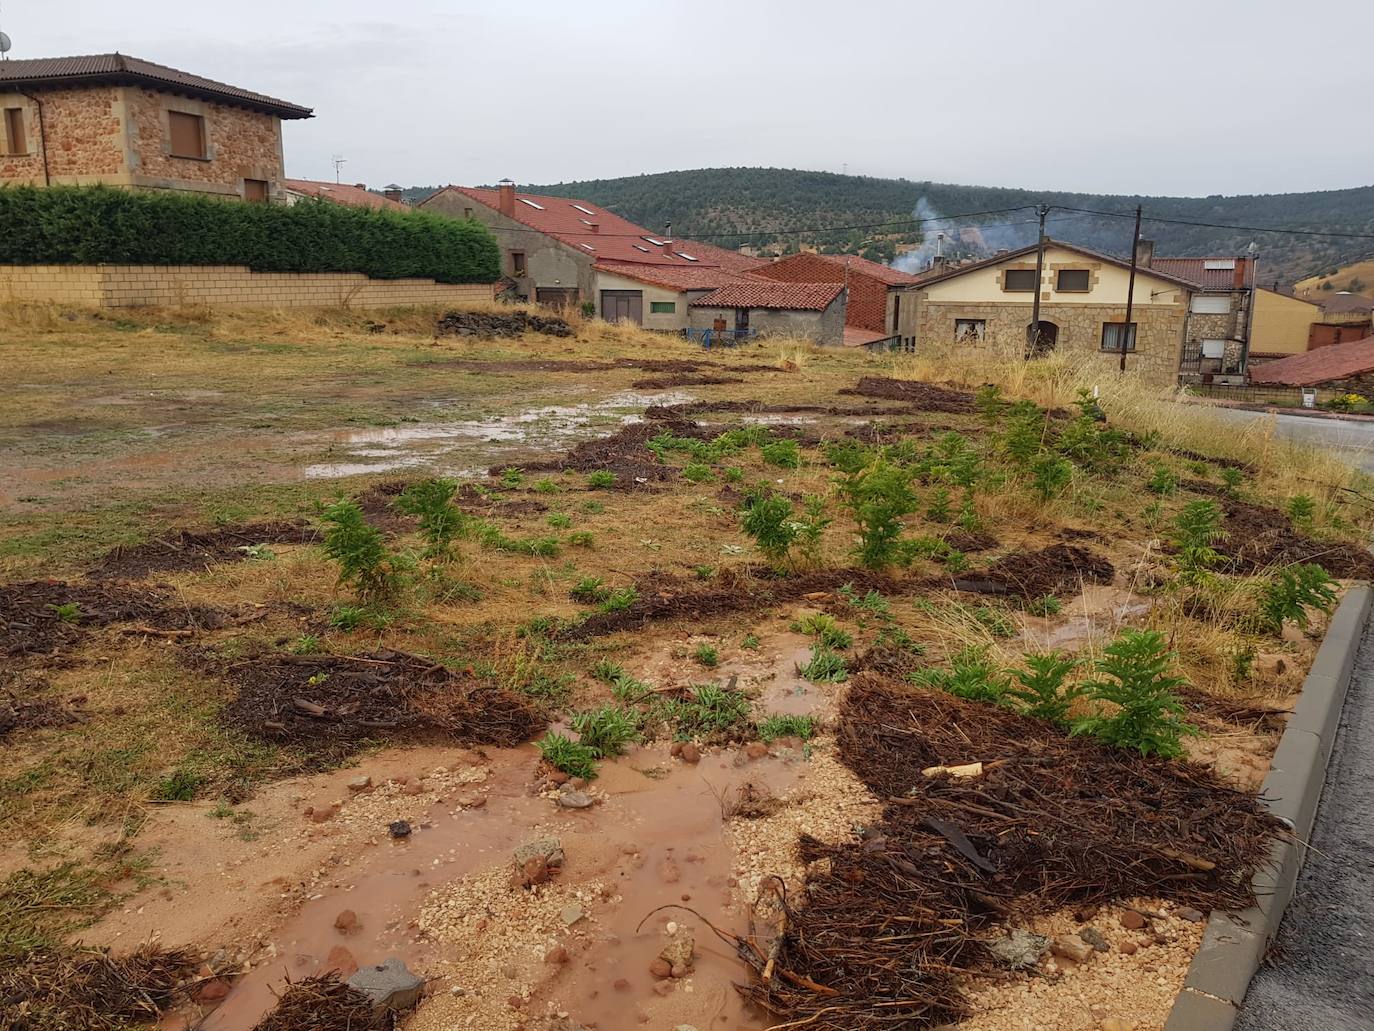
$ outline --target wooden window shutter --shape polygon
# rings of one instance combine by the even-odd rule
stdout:
[[[22,108],[5,108],[4,113],[4,123],[6,136],[8,143],[8,154],[13,155],[27,155],[27,146]]]
[[[201,116],[173,111],[169,113],[170,147],[172,156],[204,159],[206,155],[204,120]]]
[[[269,190],[267,181],[255,179],[244,179],[244,188],[243,197],[246,202],[265,203],[269,200]]]

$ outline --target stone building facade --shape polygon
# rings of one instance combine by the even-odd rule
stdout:
[[[1155,385],[1166,386],[1176,383],[1193,283],[1147,270],[1138,270],[1132,306],[1133,333],[1124,330],[1129,265],[1122,260],[1055,241],[1047,241],[1043,268],[1037,282],[1035,245],[982,262],[953,268],[923,280],[916,292],[916,353],[959,355],[963,353],[1019,361],[1036,350],[1029,345],[1036,292],[1040,293],[1040,354],[1056,353],[1108,369],[1118,369],[1123,336],[1127,344],[1126,371]]]
[[[844,340],[846,320],[846,299],[842,284],[816,283],[741,282],[724,286],[693,301],[690,307],[690,327],[698,331],[721,327],[730,331],[747,330],[760,337],[793,337],[827,345],[841,345]]]
[[[285,201],[281,120],[310,117],[309,109],[123,55],[96,56],[0,62],[0,184],[55,185],[109,185],[134,188],[187,191],[253,201]]]
[[[846,325],[869,332],[877,339],[897,336],[904,342],[915,333],[914,289],[921,282],[917,276],[855,256],[800,253],[758,267],[753,274],[769,279],[798,283],[840,283],[848,290]]]

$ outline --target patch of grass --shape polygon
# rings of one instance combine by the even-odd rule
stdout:
[[[789,438],[783,438],[765,443],[761,447],[761,453],[765,462],[770,465],[793,470],[800,468],[801,462],[801,456],[798,442]]]
[[[741,641],[741,647],[750,650],[757,650],[760,645],[760,641],[757,635],[751,633],[746,635]]]
[[[709,465],[694,462],[687,465],[681,470],[681,476],[691,482],[698,483],[708,481],[714,478],[714,473]]]
[[[116,899],[105,886],[112,871],[69,862],[46,870],[22,869],[10,874],[0,885],[0,961],[17,961],[37,949],[61,947],[70,934],[92,923]]]
[[[59,604],[48,604],[47,609],[53,612],[61,622],[69,624],[78,624],[81,619],[80,604],[75,602],[66,602]]]
[[[600,576],[583,577],[571,589],[569,593],[572,599],[585,604],[599,604],[607,600],[613,591],[608,587]]]
[[[532,487],[536,492],[544,494],[556,494],[562,492],[562,487],[555,481],[547,476],[537,481]]]
[[[616,477],[614,473],[608,470],[597,470],[588,474],[587,479],[587,486],[591,489],[608,489],[614,486],[616,482]]]
[[[602,612],[610,613],[629,609],[638,598],[637,590],[632,586],[612,590],[601,603],[599,607]]]
[[[588,531],[576,531],[567,535],[564,542],[570,547],[589,549],[594,547],[594,537],[592,533]]]
[[[814,613],[794,621],[789,628],[795,632],[817,637],[820,644],[829,649],[842,650],[849,648],[853,642],[853,636],[836,622],[834,618],[824,613]]]
[[[150,798],[157,801],[192,801],[203,783],[203,776],[185,767],[174,770],[164,777],[155,785],[150,793]]]
[[[571,516],[565,513],[556,512],[549,514],[546,521],[548,526],[555,529],[569,529],[573,524]]]
[[[320,642],[318,637],[312,634],[304,634],[297,637],[289,646],[289,650],[292,654],[305,655],[320,651]]]
[[[1059,599],[1052,595],[1046,595],[1025,602],[1024,609],[1029,615],[1044,617],[1051,617],[1059,614],[1062,610],[1062,604]]]
[[[798,674],[805,679],[814,683],[836,683],[845,681],[848,676],[847,664],[842,656],[818,642],[812,646],[808,662],[798,668]]]
[[[692,654],[693,659],[700,665],[706,668],[715,668],[719,663],[719,653],[717,647],[701,642],[694,650]]]
[[[727,690],[715,684],[694,686],[690,700],[672,703],[672,713],[679,735],[692,736],[703,736],[726,731],[747,720],[749,713],[749,700],[740,692]]]
[[[758,734],[761,740],[768,743],[782,737],[795,737],[807,740],[811,738],[815,731],[815,721],[810,715],[773,714],[758,723]]]
[[[909,679],[920,686],[942,690],[964,699],[1001,703],[1008,688],[1007,680],[997,663],[991,659],[986,648],[970,647],[961,650],[950,657],[949,666],[945,668],[931,667],[911,673]]]
[[[581,507],[584,513],[594,515],[604,514],[605,510],[605,504],[598,500],[590,500],[584,502]]]
[[[625,676],[625,671],[620,665],[609,660],[598,660],[592,668],[592,675],[597,679],[607,683],[612,683]]]
[[[519,487],[523,484],[524,478],[523,472],[519,468],[513,467],[508,467],[502,471],[501,480],[503,486],[509,488],[515,488]]]
[[[628,745],[638,740],[640,736],[637,718],[627,710],[619,707],[606,706],[597,709],[580,712],[573,715],[570,722],[573,730],[579,735],[579,743],[591,749],[597,759],[614,757],[623,753]]]
[[[588,745],[572,741],[569,737],[554,731],[549,731],[536,744],[544,760],[554,767],[570,776],[590,780],[597,776],[596,761],[598,757],[596,751]]]

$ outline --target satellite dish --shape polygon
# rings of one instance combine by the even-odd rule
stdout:
[[[2,31],[0,31],[0,54],[6,53],[11,49],[12,43],[10,37]]]

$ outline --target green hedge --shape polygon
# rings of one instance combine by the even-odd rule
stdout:
[[[324,201],[304,201],[293,205],[253,204],[174,192],[148,192],[102,187],[0,187],[0,264],[242,265],[261,272],[355,272],[382,279],[421,277],[447,283],[491,282],[500,277],[500,252],[491,234],[479,223],[420,212],[377,211]]]

